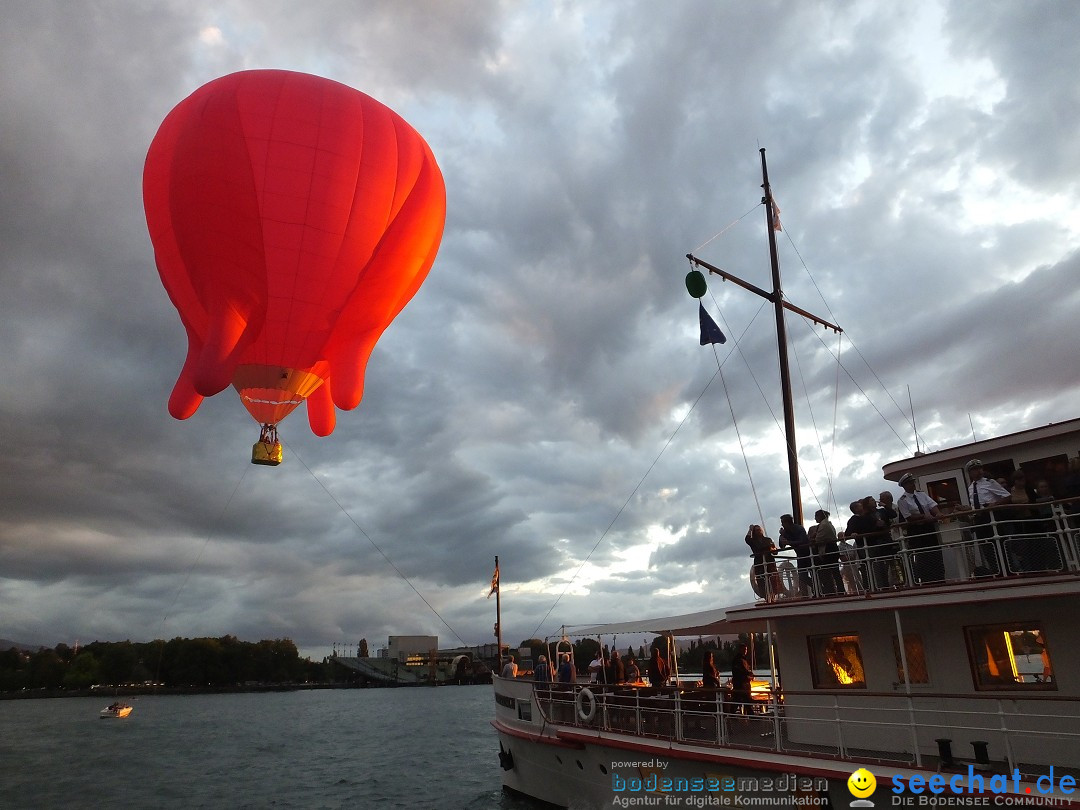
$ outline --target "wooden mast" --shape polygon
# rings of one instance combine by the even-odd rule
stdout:
[[[499,559],[497,555],[495,557],[495,573],[493,577],[493,587],[496,597],[496,614],[495,633],[497,641],[497,648],[498,670],[495,674],[501,675],[504,664],[502,645],[501,610],[501,575],[499,567]]]
[[[774,306],[787,452],[792,514],[797,525],[803,525],[803,517],[792,392],[788,355],[784,309],[790,310],[822,326],[841,334],[842,328],[785,301],[783,297],[775,237],[776,215],[767,172],[765,149],[760,148],[764,196],[762,200],[765,208],[771,265],[773,290],[768,292],[687,253],[687,258],[694,264],[720,276],[724,281],[730,281],[772,302]]]
[[[794,521],[797,526],[803,525],[803,518],[791,382],[782,291],[775,236],[777,223],[775,208],[768,179],[765,149],[760,148],[765,211],[773,284],[772,299],[775,317],[785,432],[788,460],[789,481]]]

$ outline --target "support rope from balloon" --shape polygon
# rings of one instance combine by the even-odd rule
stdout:
[[[176,591],[170,604],[161,622],[161,637],[159,641],[159,654],[155,671],[154,684],[161,682],[159,678],[164,646],[166,624],[170,614],[206,549],[212,536],[214,526],[219,525],[227,510],[231,504],[246,477],[249,467],[245,466],[244,470],[218,515],[216,520],[208,530],[203,543],[188,569],[183,581]]]
[[[367,532],[363,529],[325,485],[314,473],[293,447],[289,446],[290,453],[294,455],[315,481],[360,533],[396,573],[403,580],[462,645],[464,647],[472,646],[467,643],[418,589],[406,575],[399,569],[385,552],[378,546]]]

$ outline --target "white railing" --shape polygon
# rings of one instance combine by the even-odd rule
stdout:
[[[606,732],[669,740],[696,746],[712,746],[863,761],[922,766],[940,762],[949,748],[957,763],[976,762],[987,767],[1036,776],[1054,766],[1057,770],[1074,768],[1080,757],[1080,700],[1056,697],[939,695],[792,693],[754,701],[749,715],[737,714],[724,689],[688,689],[536,684],[535,697],[546,722]]]
[[[1071,500],[1043,504],[1013,505],[948,515],[937,526],[938,543],[925,547],[917,537],[907,537],[898,525],[878,536],[867,537],[837,562],[823,563],[820,557],[799,569],[796,555],[789,550],[777,555],[779,591],[770,577],[759,577],[754,590],[769,602],[788,598],[854,595],[905,588],[939,585],[987,578],[1072,573],[1080,573],[1080,513],[1067,510],[1078,508]]]

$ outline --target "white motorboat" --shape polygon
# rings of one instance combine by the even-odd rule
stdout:
[[[124,718],[131,714],[134,708],[126,703],[115,702],[100,710],[100,719]]]

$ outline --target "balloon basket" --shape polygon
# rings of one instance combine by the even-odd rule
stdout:
[[[256,442],[252,448],[252,463],[260,465],[276,466],[282,463],[283,457],[282,445],[278,442]]]
[[[261,465],[276,466],[282,463],[283,457],[282,445],[278,439],[275,426],[263,425],[259,441],[253,444],[251,463]]]

